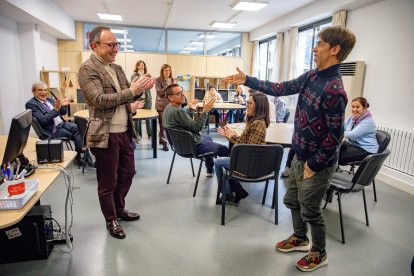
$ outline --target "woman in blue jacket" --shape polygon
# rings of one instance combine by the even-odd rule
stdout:
[[[367,155],[378,152],[378,143],[376,137],[376,126],[371,114],[368,109],[369,105],[367,101],[364,97],[358,97],[353,99],[351,104],[352,112],[352,116],[345,121],[344,128],[344,140],[340,146],[339,165],[345,165],[357,161],[362,161]]]

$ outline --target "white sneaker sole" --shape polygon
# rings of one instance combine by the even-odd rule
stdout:
[[[323,262],[316,266],[311,268],[300,267],[297,263],[296,265],[297,269],[298,269],[305,272],[310,272],[322,267],[328,265],[328,258],[326,258]]]
[[[311,244],[309,243],[308,245],[304,246],[299,246],[288,249],[278,248],[276,245],[276,250],[283,252],[291,252],[295,251],[304,252],[308,252],[311,248]]]

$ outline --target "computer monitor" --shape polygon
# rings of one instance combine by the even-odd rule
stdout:
[[[23,166],[29,166],[29,162],[27,158],[23,156],[23,151],[25,148],[28,139],[32,121],[32,112],[29,108],[23,112],[15,116],[12,120],[9,132],[6,146],[3,158],[3,162],[14,162],[18,157],[21,162]]]

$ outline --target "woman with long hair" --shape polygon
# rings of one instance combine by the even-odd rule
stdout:
[[[160,128],[159,133],[159,143],[163,145],[163,151],[168,151],[169,150],[168,146],[168,142],[165,129],[163,126],[162,120],[163,112],[167,105],[168,105],[168,101],[166,97],[166,88],[172,84],[177,83],[176,79],[174,79],[172,73],[171,66],[167,64],[163,64],[160,70],[160,76],[155,79],[155,86],[157,94],[156,102],[155,107],[159,115],[158,120]]]
[[[146,74],[148,73],[146,64],[143,60],[139,60],[135,65],[134,73],[131,77],[131,81],[135,79],[137,77],[141,77]],[[151,109],[152,107],[152,97],[150,89],[146,89],[142,95],[136,98],[139,100],[144,100],[143,110],[144,109]],[[146,128],[147,132],[148,138],[150,138],[152,132],[151,129],[151,120],[149,119],[145,119]],[[135,128],[139,136],[142,137],[142,133],[141,120],[137,120],[136,122],[135,120]]]
[[[246,104],[246,115],[247,121],[245,129],[239,137],[236,132],[227,126],[223,128],[218,128],[217,130],[220,134],[228,139],[232,144],[265,144],[266,130],[270,123],[269,112],[269,103],[266,95],[260,92],[251,94]],[[246,198],[249,194],[243,188],[238,181],[229,181],[229,183],[225,183],[226,187],[226,201],[229,203],[238,204],[240,200]],[[229,157],[216,158],[215,166],[215,170],[217,177],[217,181],[223,185],[222,180],[223,177],[222,168],[229,169],[230,161]]]

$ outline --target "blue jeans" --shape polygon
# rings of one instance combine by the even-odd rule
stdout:
[[[223,173],[222,168],[228,170],[230,166],[230,158],[228,157],[220,157],[222,158],[217,158],[215,162],[215,170],[217,178],[217,182],[219,185],[219,187],[221,187],[223,178]],[[239,192],[243,189],[241,185],[238,181],[231,180],[227,182],[225,186],[225,193],[228,194],[234,192]]]
[[[318,172],[311,178],[303,180],[304,162],[296,159],[296,156],[292,162],[291,170],[288,181],[288,189],[284,197],[284,203],[287,208],[291,210],[294,233],[297,236],[306,236],[308,231],[307,224],[308,222],[311,227],[312,241],[312,248],[320,252],[325,250],[326,242],[326,226],[324,216],[321,209],[321,202],[324,196],[335,171],[337,166],[337,164],[325,168]]]
[[[201,140],[199,144],[197,144],[196,151],[197,154],[207,153],[209,152],[213,152],[218,156],[229,156],[229,150],[226,146],[213,142],[212,138],[209,136],[205,134],[203,134]],[[214,161],[213,157],[207,157],[205,163],[208,174],[213,172]]]

